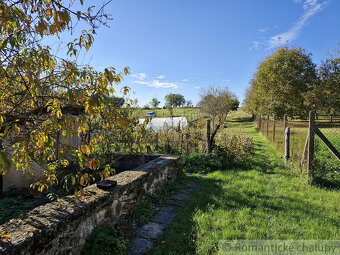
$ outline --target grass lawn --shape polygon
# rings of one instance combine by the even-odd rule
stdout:
[[[340,192],[336,190],[328,190],[309,185],[300,177],[295,176],[282,164],[282,160],[277,155],[274,149],[264,137],[256,131],[253,124],[249,122],[233,122],[228,125],[227,132],[247,134],[253,136],[256,152],[253,158],[243,167],[213,172],[204,177],[194,176],[189,178],[199,178],[201,183],[188,202],[178,213],[174,221],[166,230],[158,242],[147,254],[216,254],[219,240],[228,239],[325,239],[340,240]]]

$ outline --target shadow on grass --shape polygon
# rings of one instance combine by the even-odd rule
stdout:
[[[322,176],[316,176],[311,184],[317,187],[326,189],[331,190],[340,190],[340,181],[338,180],[332,180],[325,178]]]
[[[150,251],[146,254],[191,254],[196,254],[197,244],[197,239],[198,235],[196,222],[193,220],[197,210],[207,211],[210,207],[216,203],[216,197],[221,197],[223,192],[222,185],[222,181],[198,176],[191,176],[190,179],[198,183],[195,191],[186,203],[184,207],[180,209],[171,225],[166,228],[165,232]]]
[[[251,117],[247,117],[243,118],[234,118],[230,120],[227,121],[230,122],[239,122],[237,123],[244,122],[252,122],[253,120],[253,118]]]
[[[278,185],[279,191],[274,191],[267,181],[270,177],[258,180],[252,175],[238,175],[234,183],[229,183],[221,176],[215,175],[204,178],[200,177],[191,177],[199,180],[199,185],[190,199],[178,213],[173,223],[167,227],[165,232],[152,249],[147,254],[216,254],[218,241],[225,238],[223,233],[228,232],[228,239],[249,239],[249,235],[259,239],[292,238],[315,238],[319,236],[319,226],[325,237],[334,238],[334,230],[340,228],[340,222],[330,213],[326,213],[327,207],[322,204],[316,204],[302,195],[306,192],[303,188],[286,189],[290,181]],[[259,187],[257,191],[244,183],[251,183]],[[327,229],[332,225],[333,229]],[[229,172],[230,177],[234,174]],[[270,225],[275,222],[274,226]]]
[[[17,218],[21,215],[22,215],[41,205],[43,205],[49,202],[51,202],[47,199],[35,199],[31,198],[15,197],[7,197],[0,199],[0,225],[7,222],[12,219]]]

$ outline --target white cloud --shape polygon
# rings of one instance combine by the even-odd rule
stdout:
[[[194,88],[198,89],[202,88],[200,86],[195,86]]]
[[[303,3],[303,7],[304,11],[303,14],[295,24],[287,31],[280,34],[275,35],[270,38],[268,42],[268,48],[270,49],[275,48],[281,46],[286,43],[294,40],[298,37],[302,29],[310,18],[312,17],[323,9],[325,2],[321,3],[318,2],[318,0],[304,0]],[[301,0],[294,0],[295,2],[300,3],[303,1]]]
[[[182,84],[179,82],[170,82],[167,80],[165,80],[166,75],[161,75],[157,76],[154,78],[147,78],[149,77],[147,74],[143,73],[136,73],[131,75],[136,79],[132,80],[132,82],[136,84],[145,85],[150,87],[161,88],[171,88],[175,89],[179,88]]]
[[[268,31],[269,27],[264,27],[266,28],[262,28],[258,29],[259,34],[260,33],[264,33]]]
[[[261,48],[260,46],[264,43],[263,42],[257,41],[253,41],[252,44],[253,46],[249,48],[249,50],[256,49],[257,50]]]
[[[146,80],[144,79],[148,76],[144,73],[134,73],[136,74],[132,74],[131,76],[137,78],[139,80]]]
[[[188,82],[190,80],[188,79],[183,79],[182,82]]]
[[[177,83],[173,82],[164,82],[157,80],[144,81],[140,81],[136,80],[138,81],[133,81],[137,84],[140,84],[145,85],[150,87],[163,88],[177,88],[180,86]]]

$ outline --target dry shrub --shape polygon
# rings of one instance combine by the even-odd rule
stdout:
[[[232,135],[227,135],[225,134],[217,138],[216,145],[216,150],[219,154],[220,155],[232,161],[237,160],[244,158],[246,158],[252,155],[254,151],[253,138],[248,136]]]

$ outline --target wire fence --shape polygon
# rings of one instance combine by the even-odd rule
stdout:
[[[285,115],[284,120],[276,120],[275,118],[267,116],[267,117],[256,116],[254,121],[260,131],[267,139],[273,143],[279,153],[284,155],[285,149],[285,132],[286,128],[290,127],[289,156],[290,160],[301,165],[303,161],[303,157],[306,153],[307,146],[306,142],[309,130],[309,124],[308,120],[302,120],[296,117],[289,117]],[[315,136],[314,147],[314,171],[316,179],[327,181],[331,180],[337,182],[338,186],[340,183],[340,161],[327,147],[318,136]],[[340,150],[340,115],[335,115],[317,114],[315,120],[316,126],[339,152]]]
[[[340,162],[336,156],[332,153],[322,141],[319,137],[315,137],[314,158],[316,174],[316,178],[323,184],[327,185],[327,186],[339,188],[340,184]],[[316,125],[323,134],[330,142],[335,148],[340,153],[340,122],[334,123],[327,123],[318,121],[320,122],[316,122]]]

